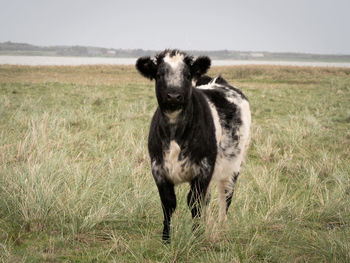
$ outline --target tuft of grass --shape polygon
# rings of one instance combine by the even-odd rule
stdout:
[[[250,100],[253,118],[251,147],[237,185],[226,225],[219,225],[217,221],[217,194],[212,187],[212,201],[197,233],[191,231],[192,221],[186,204],[187,184],[177,187],[178,206],[172,222],[172,244],[164,245],[161,240],[162,212],[157,190],[152,178],[146,145],[150,120],[156,106],[153,83],[144,79],[130,66],[100,66],[56,67],[0,66],[0,262],[269,262],[350,262],[349,234],[350,225],[350,70],[339,68],[316,68],[269,66],[249,66],[215,67],[208,74],[212,76],[220,74],[232,84],[242,89]]]

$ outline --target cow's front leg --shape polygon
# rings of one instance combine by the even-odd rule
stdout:
[[[200,171],[198,175],[197,174],[191,182],[191,188],[188,194],[187,198],[187,202],[190,209],[191,210],[192,218],[196,220],[200,218],[201,216],[202,210],[202,206],[207,196],[207,192],[208,188],[212,175],[212,170],[208,165],[204,165],[200,167]],[[193,226],[193,230],[194,230],[198,227],[198,222],[195,221]]]
[[[164,179],[158,182],[157,181],[157,185],[162,205],[163,212],[164,218],[163,225],[164,223],[162,239],[166,242],[170,242],[170,231],[171,217],[176,208],[176,197],[174,189],[174,184]]]

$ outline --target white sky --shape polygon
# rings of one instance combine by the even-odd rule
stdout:
[[[168,1],[164,0],[58,0],[0,0],[0,41],[24,42],[39,45],[84,45],[114,48],[137,48],[159,50],[166,48],[194,49],[199,50],[217,50],[222,49],[252,51],[296,52],[335,54],[350,54],[350,0],[217,0],[213,1],[181,0]]]

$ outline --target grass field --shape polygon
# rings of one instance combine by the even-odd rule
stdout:
[[[252,140],[246,163],[238,182],[226,226],[216,225],[217,196],[214,192],[206,221],[211,222],[204,233],[198,236],[191,233],[191,218],[186,203],[187,184],[177,187],[178,205],[172,224],[172,244],[164,245],[161,241],[162,215],[159,197],[151,175],[146,143],[150,119],[156,107],[153,83],[139,76],[133,67],[123,66],[44,67],[0,66],[0,261],[5,262],[281,262],[350,262],[350,69],[263,66],[217,67],[210,70],[209,75],[214,76],[220,73],[232,84],[242,89],[250,99],[252,112]]]

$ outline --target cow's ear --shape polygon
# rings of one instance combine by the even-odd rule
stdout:
[[[205,74],[210,67],[211,65],[211,61],[209,57],[205,56],[200,56],[194,61],[191,67],[191,73],[193,77],[198,78],[202,75]]]
[[[157,73],[157,66],[154,62],[150,57],[142,57],[137,60],[136,65],[137,70],[145,77],[150,79],[151,80],[155,78]]]

